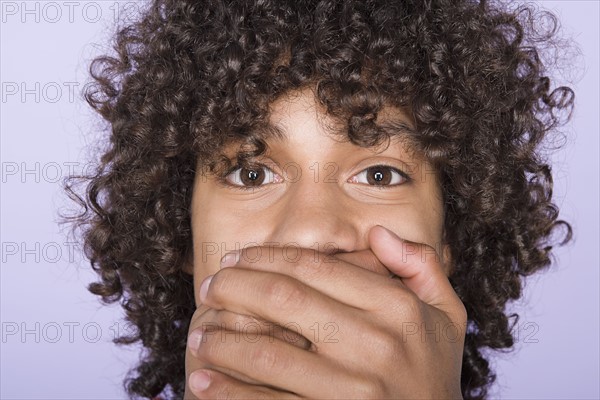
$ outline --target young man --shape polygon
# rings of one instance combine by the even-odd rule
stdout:
[[[116,34],[116,56],[97,58],[91,69],[97,84],[86,93],[89,103],[111,123],[110,144],[96,175],[89,177],[86,212],[80,216],[90,259],[102,278],[89,289],[107,301],[122,300],[128,318],[139,330],[121,343],[141,340],[148,352],[126,385],[131,395],[154,397],[167,388],[175,397],[302,397],[483,398],[494,377],[481,350],[512,347],[511,322],[504,310],[507,301],[521,297],[521,279],[549,265],[550,237],[562,224],[571,233],[552,202],[550,168],[539,158],[539,145],[559,121],[556,112],[573,106],[573,91],[563,86],[552,91],[539,58],[527,14],[485,1],[239,1],[155,1],[141,17]]]

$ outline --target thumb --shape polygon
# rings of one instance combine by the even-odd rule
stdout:
[[[370,247],[379,260],[393,273],[397,275],[407,287],[411,290],[424,302],[448,312],[449,300],[458,298],[443,270],[440,257],[432,247],[425,244],[412,242],[399,238],[396,234],[380,225],[376,225],[369,231],[369,239]]]

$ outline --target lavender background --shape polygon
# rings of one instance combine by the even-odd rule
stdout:
[[[84,288],[94,277],[72,242],[57,225],[57,210],[67,204],[58,184],[68,172],[84,170],[91,151],[88,147],[101,125],[78,95],[87,77],[87,63],[94,55],[102,52],[117,13],[135,11],[137,4],[116,1],[72,2],[1,1],[1,144],[1,231],[2,261],[0,281],[2,337],[0,343],[0,399],[117,399],[126,397],[121,386],[122,377],[137,358],[137,349],[119,348],[111,343],[112,337],[128,328],[121,320],[121,308],[103,306]],[[554,155],[555,193],[564,218],[572,222],[575,232],[575,243],[556,252],[556,264],[547,272],[529,280],[524,300],[512,307],[521,314],[518,343],[514,352],[496,357],[493,364],[499,376],[491,397],[529,399],[599,398],[599,141],[599,3],[595,1],[537,1],[540,5],[555,12],[560,18],[565,36],[575,40],[583,54],[564,54],[565,66],[556,77],[553,86],[564,84],[574,87],[577,96],[575,113],[570,124],[562,128],[568,140],[562,150]]]

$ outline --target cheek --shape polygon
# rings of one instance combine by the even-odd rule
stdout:
[[[191,222],[193,242],[193,271],[196,305],[200,305],[199,292],[200,286],[203,280],[208,276],[217,272],[219,268],[219,263],[221,256],[221,252],[223,238],[228,236],[227,231],[229,224],[223,222],[219,223],[219,216],[226,210],[220,210],[217,205],[210,196],[205,194],[207,192],[206,188],[198,187],[204,185],[197,185],[194,190],[194,194],[192,200],[192,209]]]
[[[195,268],[205,270],[210,274],[215,273],[218,269],[220,258],[229,252],[241,249],[245,247],[258,246],[265,240],[268,227],[277,223],[266,213],[262,212],[258,215],[236,212],[229,209],[220,210],[218,206],[208,206],[194,215],[192,225],[194,248],[194,253],[201,256],[195,258]]]
[[[260,245],[266,228],[275,224],[267,215],[261,213],[260,218],[253,217],[246,212],[235,212],[223,201],[216,201],[210,196],[199,196],[193,200],[192,231],[194,252],[193,263],[194,285],[196,297],[196,303],[199,304],[199,289],[202,282],[206,277],[219,271],[220,260],[226,253],[247,247]]]
[[[219,262],[224,253],[238,249],[240,244],[235,242],[236,233],[233,225],[224,220],[217,217],[220,213],[210,208],[204,208],[212,212],[205,212],[201,211],[194,214],[192,224],[194,255],[194,270],[195,284],[199,284],[206,276],[216,273],[219,269]]]

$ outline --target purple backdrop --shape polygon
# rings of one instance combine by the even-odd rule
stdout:
[[[1,324],[1,399],[116,399],[125,397],[121,384],[121,378],[137,357],[135,349],[118,348],[110,342],[114,336],[127,330],[118,307],[103,307],[84,287],[94,278],[73,242],[57,224],[57,211],[66,203],[58,182],[70,172],[85,170],[89,152],[86,147],[101,126],[78,95],[86,79],[87,61],[104,49],[91,43],[104,43],[118,14],[136,11],[136,3],[105,1],[91,2],[1,1],[1,156],[2,180],[1,203]],[[565,147],[554,156],[555,192],[563,217],[572,222],[575,230],[575,243],[556,252],[556,264],[547,272],[528,281],[525,299],[512,307],[521,314],[517,351],[497,356],[493,363],[499,376],[491,397],[530,399],[599,398],[599,187],[599,81],[599,3],[595,1],[544,1],[539,4],[560,16],[565,35],[577,41],[582,54],[562,54],[564,65],[553,84],[570,84],[576,91],[576,109],[571,123],[563,128],[567,138]]]

